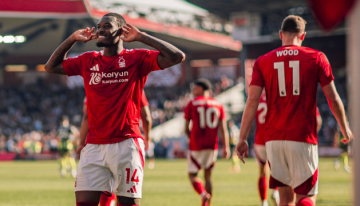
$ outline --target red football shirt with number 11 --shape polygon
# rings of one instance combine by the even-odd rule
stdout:
[[[297,46],[283,46],[264,55],[258,58],[254,65],[251,85],[265,87],[268,110],[266,118],[265,135],[266,141],[277,140],[283,140],[303,142],[317,144],[316,117],[316,99],[318,82],[321,86],[325,86],[332,82],[334,78],[332,72],[331,67],[325,55],[321,52],[310,48]]]

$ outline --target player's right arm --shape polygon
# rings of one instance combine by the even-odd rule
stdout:
[[[185,132],[189,139],[190,137],[190,120],[186,120],[185,127]]]
[[[335,85],[333,81],[327,85],[322,87],[323,90],[327,98],[330,107],[340,127],[341,131],[345,138],[345,140],[341,140],[345,143],[347,143],[351,141],[353,137],[353,135],[348,123],[348,121],[345,112],[344,106],[340,97],[335,87]]]
[[[66,75],[66,73],[63,67],[62,63],[63,61],[66,57],[66,55],[76,42],[79,41],[85,43],[91,40],[92,40],[96,39],[96,35],[91,33],[95,32],[94,31],[94,27],[90,30],[89,28],[85,29],[78,30],[75,32],[60,45],[53,53],[50,58],[45,65],[45,70],[49,73],[57,74]]]
[[[85,144],[87,135],[88,133],[88,119],[87,110],[87,106],[88,105],[84,104],[83,109],[83,116],[81,125],[80,134],[80,142],[78,147],[76,151],[76,154],[80,155],[81,151],[83,148]]]
[[[150,142],[151,142],[150,133],[150,132],[152,125],[152,121],[149,106],[144,106],[142,107],[141,108],[140,115],[141,117],[143,129],[145,140],[145,150],[147,150]]]

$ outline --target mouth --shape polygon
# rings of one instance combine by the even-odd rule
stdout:
[[[107,37],[104,35],[98,35],[98,37],[96,38],[101,39],[105,39]]]

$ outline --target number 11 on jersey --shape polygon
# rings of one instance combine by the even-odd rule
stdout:
[[[278,73],[278,80],[279,92],[281,97],[286,96],[285,74],[285,69],[284,62],[275,62],[274,65],[274,69],[277,69]],[[300,95],[300,76],[299,65],[299,61],[289,61],[289,67],[293,69],[293,95]]]

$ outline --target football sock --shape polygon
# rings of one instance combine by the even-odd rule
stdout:
[[[342,156],[343,156],[343,159],[344,167],[349,166],[349,162],[348,153],[346,152],[344,152]]]
[[[260,177],[258,181],[258,187],[261,200],[266,200],[267,198],[267,193],[268,185],[267,187],[266,177]]]
[[[204,193],[206,193],[206,191],[202,182],[199,178],[195,178],[193,182],[192,183],[193,187],[198,194],[201,195]]]
[[[98,203],[92,202],[76,202],[76,206],[98,206]]]
[[[307,197],[301,199],[297,202],[296,206],[314,206],[314,204],[311,198]]]
[[[232,156],[231,160],[232,158],[232,165],[235,166],[240,165],[239,162],[240,164],[240,159],[236,156]]]

